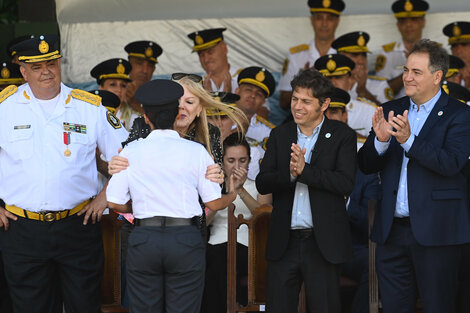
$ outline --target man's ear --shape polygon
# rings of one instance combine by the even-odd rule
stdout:
[[[321,111],[324,112],[325,112],[327,108],[328,108],[331,101],[331,98],[326,98],[324,102],[322,103],[321,107]]]
[[[436,85],[440,85],[441,83],[441,82],[443,75],[443,71],[441,70],[439,70],[435,72],[433,76],[434,76],[434,84]]]
[[[20,71],[23,77],[26,82],[28,81],[26,72],[25,68],[21,65],[20,67]]]

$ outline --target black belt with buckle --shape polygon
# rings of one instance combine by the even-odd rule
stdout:
[[[290,233],[293,238],[304,239],[306,239],[312,237],[314,233],[313,230],[313,228],[308,228],[310,229],[291,229]]]
[[[192,218],[180,218],[156,216],[156,217],[147,218],[141,219],[135,219],[134,222],[135,226],[151,226],[162,227],[167,226],[165,227],[180,226],[184,226],[193,225]]]

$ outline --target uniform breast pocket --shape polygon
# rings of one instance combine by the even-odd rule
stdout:
[[[13,159],[27,159],[32,157],[33,153],[34,146],[33,135],[33,129],[30,124],[23,127],[15,126],[10,132],[8,136],[8,142],[4,148]]]
[[[88,154],[93,152],[94,153],[95,151],[93,147],[90,143],[90,141],[87,135],[88,134],[76,133],[71,133],[70,136],[70,144],[68,148],[71,152],[71,155],[80,156],[88,155]]]

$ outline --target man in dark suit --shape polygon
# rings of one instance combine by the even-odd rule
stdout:
[[[340,312],[339,285],[339,264],[351,259],[353,255],[345,199],[353,189],[356,167],[356,133],[342,122],[328,119],[323,115],[329,104],[333,88],[332,84],[316,70],[309,69],[299,73],[291,83],[293,94],[291,104],[291,109],[294,120],[277,127],[272,131],[267,144],[267,149],[256,182],[257,189],[262,194],[273,193],[273,207],[266,250],[266,257],[268,261],[266,288],[266,299],[267,313],[292,313],[297,312],[299,290],[303,281],[305,285],[308,312]]]
[[[366,173],[381,172],[383,200],[375,216],[372,238],[377,244],[376,255],[377,269],[384,313],[413,313],[418,292],[426,313],[454,312],[460,250],[460,245],[470,242],[470,212],[468,208],[467,182],[462,170],[470,154],[470,109],[464,104],[450,97],[440,89],[448,67],[448,56],[438,43],[426,39],[418,42],[411,51],[404,67],[403,80],[407,96],[387,103],[377,109],[373,117],[373,129],[359,153],[359,166]]]

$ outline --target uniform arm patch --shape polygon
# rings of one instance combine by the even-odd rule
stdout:
[[[378,56],[377,55],[375,67],[375,71],[377,72],[381,70],[385,67],[386,59],[386,57],[382,54]]]
[[[394,93],[392,89],[393,88],[388,87],[384,89],[385,97],[389,100],[393,100],[394,98]]]
[[[110,124],[114,129],[118,129],[122,127],[120,120],[111,112],[107,110],[106,112],[107,116],[107,119]]]

